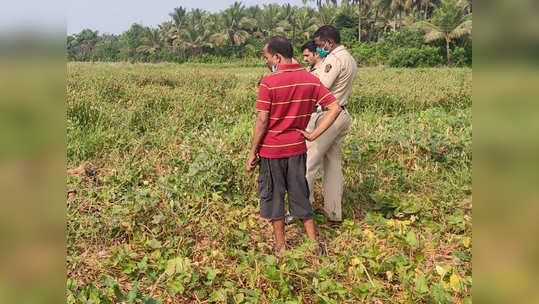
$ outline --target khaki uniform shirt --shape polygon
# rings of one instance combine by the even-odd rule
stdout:
[[[315,66],[311,67],[308,68],[308,71],[315,76],[319,78],[320,77],[320,73],[323,68],[323,60],[320,60]]]
[[[357,72],[357,65],[354,59],[342,44],[331,52],[323,61],[321,67],[317,69],[317,74],[315,74],[336,98],[339,105],[344,106],[347,104],[350,93],[352,89]]]

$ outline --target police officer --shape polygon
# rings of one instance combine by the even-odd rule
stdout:
[[[304,61],[308,64],[307,70],[315,76],[318,77],[321,70],[323,59],[316,50],[316,45],[314,41],[310,41],[306,43],[301,47],[301,52],[303,56]]]
[[[347,134],[350,123],[350,117],[346,107],[350,93],[352,89],[357,72],[357,64],[345,47],[340,44],[340,33],[334,26],[324,25],[313,34],[317,53],[324,59],[319,70],[316,74],[323,85],[327,87],[336,98],[343,110],[334,123],[326,132],[314,141],[307,143],[307,169],[306,176],[310,190],[310,201],[314,203],[314,182],[319,168],[323,167],[323,177],[322,182],[324,197],[324,212],[329,221],[342,223],[342,209],[341,205],[343,189],[343,176],[341,164],[341,152],[343,137]],[[317,107],[310,120],[307,131],[313,130],[320,122],[328,109]],[[290,224],[295,220],[288,216],[284,223]]]

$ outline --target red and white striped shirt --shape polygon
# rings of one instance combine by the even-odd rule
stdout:
[[[326,107],[337,100],[320,81],[317,77],[306,71],[298,64],[289,64],[287,65],[280,65],[276,71],[261,80],[256,107],[257,111],[269,112],[269,122],[267,131],[264,137],[259,152],[259,156],[267,158],[284,158],[302,154],[307,151],[304,136],[296,130],[305,130],[316,104]]]

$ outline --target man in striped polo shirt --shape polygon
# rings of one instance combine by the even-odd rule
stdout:
[[[258,112],[253,133],[253,141],[247,164],[247,170],[251,171],[260,161],[260,169],[258,181],[258,192],[260,199],[260,216],[272,221],[275,240],[274,253],[280,256],[285,249],[284,220],[285,215],[284,202],[285,193],[288,192],[288,202],[290,214],[302,220],[308,237],[316,241],[316,235],[312,208],[309,198],[309,190],[306,178],[306,140],[312,141],[322,134],[335,120],[341,110],[334,96],[321,84],[320,80],[303,69],[300,64],[293,63],[293,47],[286,38],[277,36],[270,39],[264,46],[265,61],[272,73],[261,80],[256,108]],[[327,107],[328,111],[321,123],[310,133],[304,131],[316,104]],[[320,244],[317,253],[322,254],[326,251]]]

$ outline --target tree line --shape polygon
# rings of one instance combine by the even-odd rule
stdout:
[[[472,0],[340,0],[303,0],[305,5],[313,1],[314,7],[271,4],[245,7],[241,2],[236,2],[223,11],[212,13],[199,9],[188,10],[180,6],[169,13],[170,19],[153,28],[134,23],[130,28],[121,34],[101,34],[90,29],[84,29],[79,33],[67,36],[67,55],[69,61],[124,61],[157,62],[161,61],[184,62],[192,59],[201,62],[217,62],[234,58],[254,58],[262,56],[262,46],[269,37],[276,35],[286,36],[298,50],[301,45],[309,40],[316,29],[325,24],[335,25],[341,32],[341,39],[361,65],[424,66],[446,64],[451,65],[451,57],[456,65],[471,65]]]

